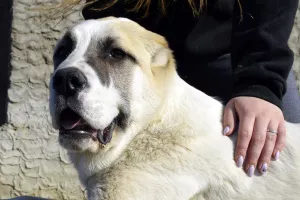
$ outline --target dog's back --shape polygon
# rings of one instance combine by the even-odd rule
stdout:
[[[233,153],[234,146],[231,140],[221,135],[188,137],[189,134],[181,134],[185,131],[193,131],[183,121],[182,124],[173,124],[172,128],[168,124],[168,130],[157,127],[153,127],[145,130],[134,139],[116,163],[93,178],[89,183],[88,187],[95,196],[91,195],[89,199],[194,199],[219,200],[230,199],[246,200],[255,199],[285,199],[296,200],[300,198],[300,125],[291,124],[287,123],[287,146],[281,154],[280,159],[271,163],[265,176],[261,176],[258,171],[252,178],[248,177],[244,171],[236,166],[233,160]],[[99,184],[106,187],[99,189]]]

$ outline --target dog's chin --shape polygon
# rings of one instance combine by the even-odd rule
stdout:
[[[94,128],[80,116],[76,113],[69,109],[65,109],[60,115],[59,138],[59,142],[61,146],[70,151],[90,151],[94,152],[100,149],[111,141],[116,125],[116,119],[113,119],[109,125],[103,129],[96,129]]]
[[[69,151],[74,152],[82,152],[86,151],[95,152],[99,150],[99,142],[95,141],[89,137],[84,137],[80,136],[80,137],[75,136],[71,136],[63,134],[60,134],[59,137],[59,144],[64,148]]]

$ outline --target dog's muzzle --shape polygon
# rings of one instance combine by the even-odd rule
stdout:
[[[108,126],[102,130],[98,130],[92,127],[80,116],[80,112],[81,108],[77,98],[79,93],[88,87],[88,82],[86,76],[78,69],[74,67],[69,67],[58,70],[53,77],[53,89],[55,90],[57,98],[56,118],[58,127],[59,127],[59,132],[61,136],[70,139],[77,139],[92,138],[95,142],[97,140],[103,144],[107,144],[111,140],[114,128],[115,128],[116,120],[112,121],[109,126]]]

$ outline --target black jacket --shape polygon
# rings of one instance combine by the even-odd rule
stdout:
[[[290,35],[298,5],[298,0],[240,0],[241,10],[236,0],[209,0],[205,10],[198,18],[194,16],[186,0],[169,1],[167,14],[163,15],[157,8],[157,0],[153,0],[151,6],[149,15],[142,19],[143,11],[136,13],[126,11],[132,6],[120,0],[113,6],[101,12],[92,9],[100,6],[103,1],[99,0],[97,2],[85,7],[82,13],[85,19],[94,19],[108,16],[125,17],[132,19],[151,31],[158,33],[166,37],[174,54],[179,66],[184,66],[178,71],[189,71],[196,74],[195,69],[190,69],[186,66],[199,66],[199,73],[201,73],[200,63],[204,60],[213,60],[222,55],[230,53],[232,62],[233,78],[232,82],[233,86],[232,97],[243,96],[254,96],[268,101],[280,107],[282,98],[286,91],[286,80],[293,63],[293,53],[288,46],[287,42]]]

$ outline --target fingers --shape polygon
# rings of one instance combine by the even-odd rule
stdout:
[[[235,127],[236,119],[236,114],[233,101],[232,103],[231,101],[230,103],[228,103],[224,110],[223,127],[223,134],[229,136],[227,135],[231,135]]]
[[[285,147],[286,137],[286,130],[285,121],[283,121],[285,120],[281,121],[278,127],[277,139],[276,140],[275,146],[273,152],[273,156],[275,159],[276,161],[279,157],[280,153],[283,149]]]
[[[247,155],[247,161],[245,167],[246,173],[247,171],[248,176],[253,176],[254,172],[261,154],[262,150],[264,147],[266,136],[267,128],[269,123],[268,119],[267,121],[264,117],[259,117],[255,119],[255,121],[253,131],[253,135],[248,148]]]
[[[266,172],[272,156],[276,159],[278,159],[280,153],[283,149],[285,147],[286,131],[284,118],[281,110],[274,105],[266,101],[253,97],[234,97],[227,105],[224,111],[224,118],[223,123],[225,136],[233,133],[234,127],[238,130],[238,135],[234,158],[238,167],[243,167],[249,176],[253,175],[256,168],[262,173]],[[267,129],[271,129],[278,132],[278,134],[269,132],[267,132]],[[237,116],[239,119],[239,124],[234,123]]]
[[[263,174],[265,174],[270,163],[271,158],[274,150],[275,144],[277,138],[277,134],[268,132],[266,134],[266,138],[262,152],[259,159],[258,167],[259,171]],[[271,121],[268,126],[268,129],[273,130],[278,130],[279,123],[274,121]]]
[[[235,154],[235,160],[237,164],[238,167],[242,167],[245,159],[247,150],[252,136],[254,121],[255,123],[255,117],[251,115],[245,115],[240,117],[240,120],[238,134],[236,149]]]

